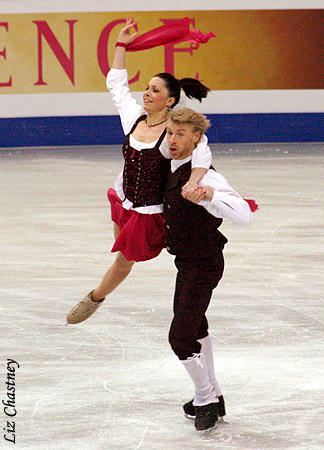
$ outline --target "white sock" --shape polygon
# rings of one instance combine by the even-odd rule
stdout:
[[[197,341],[200,342],[201,346],[201,352],[205,360],[205,361],[207,368],[209,380],[210,384],[213,386],[215,393],[217,396],[221,396],[222,394],[221,390],[215,375],[214,364],[213,352],[212,343],[210,336],[208,334],[208,336]]]
[[[193,402],[194,406],[201,406],[206,405],[212,403],[216,403],[219,401],[216,397],[214,389],[209,380],[208,372],[207,367],[205,360],[204,355],[198,354],[192,357],[182,361],[185,368],[192,380],[194,384],[195,388],[195,397]]]

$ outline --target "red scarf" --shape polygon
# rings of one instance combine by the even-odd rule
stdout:
[[[190,30],[190,19],[187,17],[178,20],[154,29],[137,37],[134,41],[127,46],[126,51],[137,51],[149,49],[157,46],[171,44],[177,44],[181,42],[186,41],[196,44],[196,48],[198,48],[200,43],[206,43],[211,38],[216,36],[211,32],[204,34],[198,30]]]

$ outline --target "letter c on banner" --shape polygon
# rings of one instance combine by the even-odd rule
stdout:
[[[99,66],[105,78],[110,70],[108,59],[108,43],[111,32],[113,28],[121,23],[125,23],[127,21],[124,19],[119,19],[109,23],[103,30],[100,35],[98,42],[97,50],[97,54]],[[129,80],[129,84],[133,83],[139,80],[140,72],[138,71],[134,78]]]

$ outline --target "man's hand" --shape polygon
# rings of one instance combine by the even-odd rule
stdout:
[[[199,187],[197,183],[189,181],[182,187],[182,196],[186,199],[188,199],[187,196],[192,193]]]
[[[200,201],[205,199],[206,192],[204,188],[199,186],[194,189],[194,190],[187,194],[186,194],[185,198],[190,201],[196,204],[198,204]]]
[[[210,201],[213,199],[214,193],[214,189],[212,187],[208,186],[202,186],[203,190],[204,188],[205,194],[205,198],[203,199]]]
[[[214,189],[208,186],[197,186],[195,187],[189,183],[191,185],[187,186],[188,182],[183,188],[182,196],[189,201],[193,202],[193,203],[197,204],[202,200],[206,200],[210,201],[213,199],[214,193]]]

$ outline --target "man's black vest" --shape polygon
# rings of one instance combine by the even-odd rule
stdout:
[[[192,260],[211,256],[222,251],[227,240],[218,229],[222,222],[222,219],[214,217],[203,207],[193,203],[185,199],[181,196],[181,188],[189,179],[191,171],[191,161],[180,166],[174,173],[169,172],[166,185],[164,200],[164,215],[166,231],[166,244],[168,252],[184,259]]]

